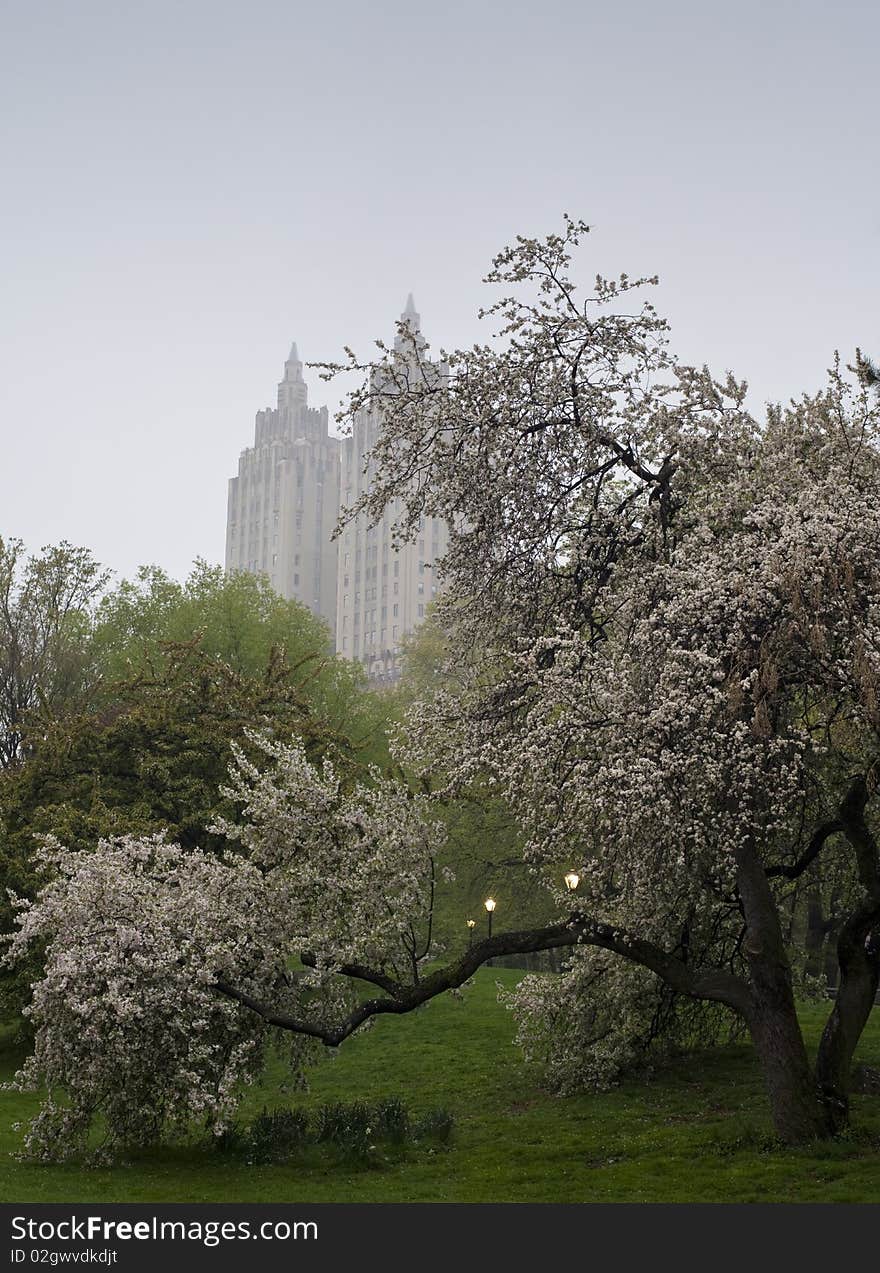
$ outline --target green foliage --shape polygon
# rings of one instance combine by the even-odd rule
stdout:
[[[374,1131],[371,1110],[365,1102],[338,1102],[321,1106],[317,1111],[315,1137],[318,1142],[329,1142],[355,1157],[365,1158],[369,1150]]]
[[[431,693],[439,685],[449,686],[451,674],[447,666],[453,659],[448,636],[437,617],[435,608],[432,603],[428,607],[426,619],[413,631],[405,635],[401,644],[402,656],[402,671],[396,694],[401,708]]]
[[[43,548],[39,554],[27,556],[21,540],[0,538],[0,768],[6,768],[21,760],[28,725],[38,732],[46,720],[80,702],[89,694],[95,677],[90,639],[92,607],[108,578],[88,550],[65,543]]]
[[[413,1139],[417,1141],[424,1140],[432,1140],[442,1144],[448,1143],[451,1138],[454,1122],[454,1118],[448,1110],[441,1108],[430,1110],[413,1124],[412,1131]]]
[[[384,738],[385,713],[380,697],[368,692],[364,673],[358,664],[333,657],[331,636],[325,624],[302,604],[275,593],[265,577],[242,572],[226,575],[221,567],[198,560],[185,583],[176,582],[157,566],[142,567],[134,581],[124,581],[102,599],[95,622],[94,647],[103,678],[102,702],[113,704],[117,685],[141,674],[151,675],[166,643],[187,643],[198,638],[203,653],[222,661],[241,677],[259,677],[279,651],[290,668],[297,671],[301,695],[316,716],[351,739],[363,758],[381,763],[387,759]]]
[[[486,936],[487,916],[483,903],[490,894],[497,901],[496,930],[530,927],[549,921],[555,913],[551,896],[523,860],[522,836],[506,804],[478,781],[467,794],[444,800],[437,812],[446,825],[448,837],[446,860],[455,877],[454,887],[438,890],[435,906],[434,939],[448,951],[461,950],[468,942],[467,918],[475,919],[474,938]],[[433,604],[424,622],[405,638],[402,677],[393,694],[388,696],[389,711],[399,728],[405,729],[407,711],[418,701],[429,701],[438,688],[448,692],[458,684],[458,675],[469,654],[455,646],[453,633],[444,628]],[[432,778],[435,789],[441,789],[445,776],[439,772]],[[560,875],[573,864],[564,863]]]
[[[395,1096],[391,1096],[379,1101],[373,1108],[373,1123],[376,1137],[380,1140],[395,1144],[403,1143],[411,1134],[411,1124],[409,1114],[401,1099]]]
[[[344,1160],[367,1161],[379,1146],[401,1146],[427,1140],[445,1144],[450,1139],[454,1121],[450,1111],[443,1109],[433,1110],[414,1122],[400,1096],[386,1096],[373,1103],[337,1101],[326,1102],[313,1111],[280,1107],[270,1110],[266,1107],[248,1123],[236,1121],[215,1140],[219,1151],[244,1159],[251,1164],[284,1163],[299,1155],[307,1145],[328,1146]]]
[[[217,1146],[220,1151],[244,1158],[250,1163],[257,1164],[286,1162],[306,1143],[308,1132],[308,1114],[302,1110],[293,1110],[281,1107],[270,1110],[264,1107],[263,1111],[248,1124],[234,1123],[217,1138]]]
[[[301,660],[330,652],[330,635],[323,622],[298,602],[284,599],[272,590],[265,577],[245,573],[225,574],[222,568],[198,560],[186,581],[180,584],[156,566],[141,567],[134,581],[125,580],[103,598],[96,617],[95,638],[108,684],[148,668],[150,660],[164,642],[187,642],[200,633],[203,652],[221,659],[240,675],[259,675],[274,649],[283,649],[288,662],[295,667]]]

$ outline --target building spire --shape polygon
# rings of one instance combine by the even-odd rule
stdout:
[[[303,364],[299,358],[297,344],[293,340],[289,355],[284,364],[284,376],[278,387],[278,408],[286,407],[305,406],[307,402],[307,389],[303,376]]]
[[[407,296],[405,308],[401,314],[399,322],[410,332],[409,340],[401,336],[399,327],[395,341],[395,349],[399,352],[410,346],[411,339],[415,337],[420,347],[423,342],[420,325],[420,315],[416,310],[412,291]]]

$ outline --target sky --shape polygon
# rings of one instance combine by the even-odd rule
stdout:
[[[431,345],[455,348],[487,335],[475,312],[494,295],[481,281],[495,252],[518,235],[539,236],[560,229],[564,211],[593,227],[574,269],[587,287],[597,273],[660,274],[653,301],[670,322],[679,356],[750,380],[752,408],[819,389],[836,348],[849,358],[856,344],[880,357],[880,161],[880,7],[872,0],[614,0],[469,0],[300,3],[296,0],[0,0],[0,536],[21,538],[32,549],[64,539],[88,547],[121,578],[152,562],[183,579],[195,558],[223,561],[227,488],[259,408],[272,405],[292,339],[304,361],[334,360],[346,344],[368,354],[374,338],[388,337],[411,289]],[[335,404],[335,391],[306,368],[312,405]]]

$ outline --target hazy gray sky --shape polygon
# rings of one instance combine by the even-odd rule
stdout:
[[[67,537],[124,575],[151,561],[182,577],[195,556],[223,560],[227,480],[251,437],[255,409],[272,404],[291,338],[305,360],[332,358],[346,342],[364,351],[375,336],[388,336],[411,288],[430,340],[449,346],[473,341],[488,259],[511,237],[557,230],[564,209],[595,227],[581,261],[585,284],[598,271],[661,274],[655,302],[673,323],[674,345],[683,356],[750,379],[757,403],[818,388],[835,346],[849,354],[856,342],[879,355],[880,167],[877,142],[880,8],[874,1],[590,0],[300,3],[296,0],[0,0],[0,160],[3,177],[0,534],[21,536],[32,548]],[[327,400],[326,387],[309,371],[312,404]]]

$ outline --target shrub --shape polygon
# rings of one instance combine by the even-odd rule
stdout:
[[[411,1134],[414,1141],[427,1140],[433,1140],[443,1143],[447,1143],[451,1137],[454,1119],[450,1112],[442,1108],[438,1108],[428,1112],[413,1125]]]
[[[411,1138],[411,1123],[408,1111],[399,1097],[388,1097],[376,1104],[374,1108],[374,1124],[377,1139],[393,1144],[400,1144]]]
[[[369,1151],[376,1130],[374,1114],[364,1102],[347,1103],[328,1103],[319,1108],[316,1115],[315,1140],[319,1142],[329,1142],[356,1157],[365,1157]]]
[[[444,1109],[434,1109],[414,1122],[400,1097],[390,1096],[372,1104],[361,1102],[336,1102],[323,1104],[309,1116],[305,1110],[265,1109],[248,1124],[231,1122],[214,1141],[220,1151],[259,1164],[286,1162],[308,1144],[329,1145],[345,1156],[365,1160],[379,1144],[400,1146],[427,1140],[444,1143],[450,1139],[453,1123],[452,1115]]]
[[[218,1137],[216,1143],[221,1152],[245,1158],[248,1162],[260,1164],[286,1162],[308,1139],[308,1117],[304,1111],[281,1108],[270,1110],[265,1108],[250,1124],[230,1123]]]

